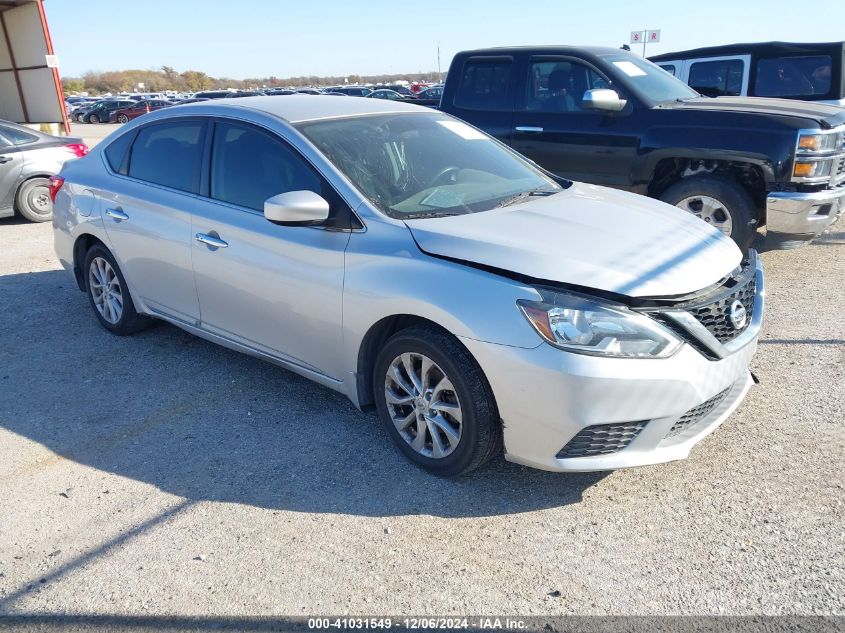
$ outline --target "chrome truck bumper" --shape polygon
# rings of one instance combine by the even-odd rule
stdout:
[[[831,227],[841,216],[845,210],[845,185],[837,188],[808,193],[790,192],[770,192],[767,196],[767,246],[771,248],[791,248],[805,244]]]

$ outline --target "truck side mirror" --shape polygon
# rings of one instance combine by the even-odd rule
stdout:
[[[582,107],[583,109],[613,112],[619,112],[626,106],[627,101],[620,98],[617,92],[611,89],[592,89],[586,91],[582,99]]]

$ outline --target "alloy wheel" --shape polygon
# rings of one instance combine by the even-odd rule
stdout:
[[[719,200],[710,196],[690,196],[677,202],[676,206],[686,211],[691,213],[719,230],[727,236],[731,236],[733,228],[733,223],[731,215],[726,206]]]
[[[385,398],[391,419],[400,436],[418,453],[426,457],[440,459],[448,456],[457,448],[462,436],[462,409],[453,383],[439,366],[425,355],[417,353],[403,353],[395,358],[389,365],[385,379]]]
[[[95,257],[91,262],[89,269],[89,285],[92,299],[97,310],[104,320],[112,325],[118,324],[123,314],[123,294],[119,278],[110,263],[104,257]]]

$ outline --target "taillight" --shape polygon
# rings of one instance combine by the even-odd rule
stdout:
[[[54,204],[59,191],[62,187],[65,181],[63,177],[57,176],[51,176],[49,179],[50,183],[49,190],[49,194],[51,199]],[[82,147],[86,147],[87,152],[87,145]]]
[[[81,158],[89,153],[89,148],[86,144],[82,143],[76,143],[72,144],[68,144],[65,146],[73,152],[77,158]]]

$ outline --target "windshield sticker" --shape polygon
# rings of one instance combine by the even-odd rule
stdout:
[[[487,138],[483,133],[460,121],[446,120],[438,120],[437,123],[458,135],[465,140],[483,140]]]
[[[616,61],[612,63],[627,75],[630,77],[645,76],[648,74],[633,63],[629,61]]]
[[[425,206],[435,208],[448,208],[461,205],[462,203],[462,198],[455,193],[451,191],[440,189],[436,189],[421,200],[419,204]]]

